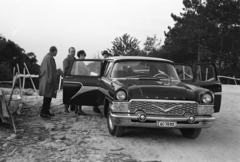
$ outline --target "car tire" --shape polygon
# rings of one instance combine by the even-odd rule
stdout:
[[[93,109],[94,112],[97,113],[101,113],[98,107],[99,106],[94,106]]]
[[[123,136],[125,128],[124,126],[117,126],[113,124],[110,114],[111,109],[109,108],[108,107],[107,122],[108,130],[109,132],[112,136],[121,137]]]
[[[186,129],[180,129],[182,135],[187,138],[193,139],[197,138],[200,134],[201,133],[201,129],[199,128],[190,128]]]

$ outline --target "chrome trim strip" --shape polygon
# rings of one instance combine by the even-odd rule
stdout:
[[[207,107],[213,108],[215,106],[213,105],[198,105],[197,109],[198,108],[202,108]]]
[[[140,101],[153,102],[165,102],[170,103],[174,102],[177,103],[197,103],[199,106],[198,102],[194,101],[188,101],[174,100],[162,100],[148,99],[132,99],[128,102],[136,101]]]
[[[180,118],[180,116],[176,117],[169,117],[165,116],[157,117],[147,116],[147,120],[156,121],[160,120],[163,121],[187,121],[188,119],[188,117],[181,116]],[[114,114],[112,113],[110,114],[112,118],[125,119],[136,119],[134,120],[138,119],[139,116],[134,114],[135,115],[127,116],[129,114],[124,115],[120,114]],[[215,120],[215,118],[211,116],[212,117],[196,116],[195,117],[197,122],[201,122],[202,121],[207,122],[211,122]]]
[[[120,118],[124,116],[114,115],[116,114],[110,114],[114,125],[123,126],[142,127],[153,128],[166,129],[185,128],[208,128],[212,126],[215,119],[214,117],[196,117],[196,119],[197,123],[189,124],[191,123],[179,123],[175,126],[177,127],[161,127],[157,126],[157,121],[176,121],[179,122],[183,121],[187,121],[188,120],[183,117],[184,118],[178,118],[154,117],[147,117],[147,120],[151,119],[155,119],[151,121],[156,121],[156,122],[151,123],[145,122],[132,122],[131,119],[136,119],[136,117],[132,118],[132,116],[125,116],[122,118]]]
[[[69,83],[74,84],[78,84],[82,85],[82,83],[81,82],[77,82],[67,81],[62,82],[65,83]]]
[[[215,92],[214,95],[222,95],[222,92]]]

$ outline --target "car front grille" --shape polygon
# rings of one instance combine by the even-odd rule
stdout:
[[[166,100],[148,100],[150,101],[144,100],[145,101],[139,100],[131,100],[130,103],[130,113],[134,113],[137,111],[143,111],[147,114],[153,114],[172,115],[183,115],[184,113],[188,113],[192,114],[197,115],[197,111],[198,103],[193,101],[176,101],[170,100],[172,101]]]

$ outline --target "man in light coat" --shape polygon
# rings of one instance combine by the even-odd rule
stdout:
[[[43,118],[49,118],[52,116],[54,116],[54,114],[50,113],[50,106],[52,98],[56,98],[57,94],[58,85],[57,80],[57,73],[55,60],[54,58],[57,54],[57,48],[54,46],[52,46],[49,51],[49,53],[45,55],[41,64],[39,78],[39,95],[44,97],[43,99],[43,103],[40,115]]]

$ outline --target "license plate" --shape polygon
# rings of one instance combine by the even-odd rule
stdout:
[[[176,122],[168,121],[157,121],[157,126],[162,127],[176,127],[177,123]]]

